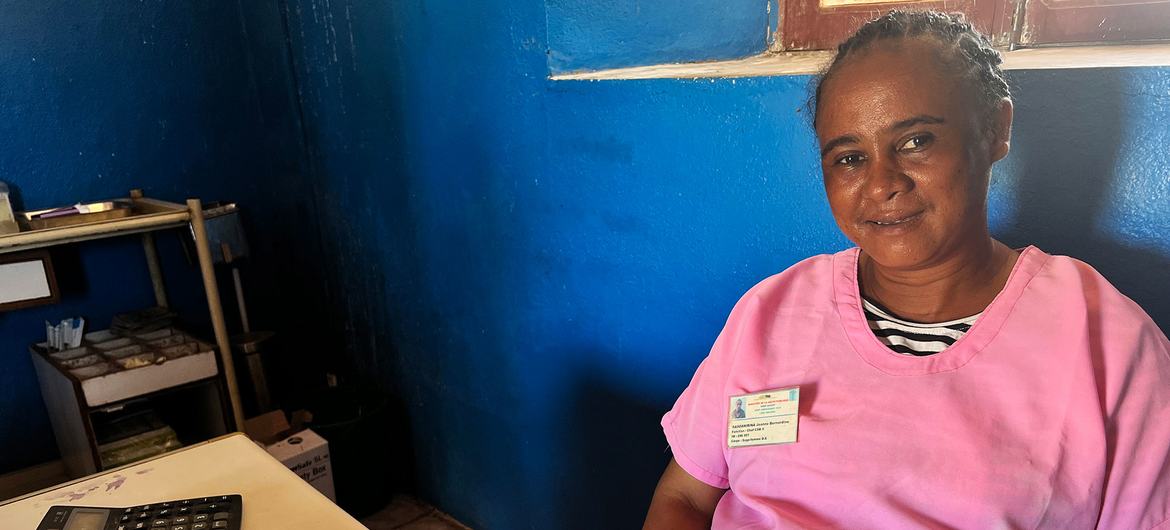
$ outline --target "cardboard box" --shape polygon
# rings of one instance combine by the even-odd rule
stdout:
[[[271,455],[331,500],[336,502],[328,444],[324,439],[310,429],[304,429],[289,435],[289,425],[283,411],[278,410],[245,420],[245,432]],[[304,414],[299,411],[293,414],[295,423],[298,427],[303,424]]]
[[[266,451],[331,500],[336,502],[328,444],[324,439],[310,429],[307,429],[266,447]]]
[[[245,433],[254,441],[265,448],[291,435],[290,427],[287,418],[282,410],[275,410],[255,417],[246,419],[244,429]]]

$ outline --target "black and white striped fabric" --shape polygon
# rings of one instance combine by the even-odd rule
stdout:
[[[982,313],[960,319],[939,323],[927,324],[912,322],[899,318],[875,303],[863,299],[865,315],[871,329],[881,342],[897,353],[916,356],[925,356],[939,353],[962,337],[970,328]]]

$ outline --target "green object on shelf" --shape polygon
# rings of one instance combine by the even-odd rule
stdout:
[[[124,438],[100,445],[98,449],[102,468],[107,469],[123,465],[161,454],[182,447],[174,430],[168,426],[164,426],[157,429]]]

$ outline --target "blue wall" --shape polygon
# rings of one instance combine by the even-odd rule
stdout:
[[[246,12],[238,2],[77,2],[25,0],[0,3],[0,177],[19,191],[19,204],[30,209],[121,196],[138,186],[150,196],[180,202],[188,196],[241,201],[259,258],[245,269],[256,325],[312,330],[296,308],[316,296],[314,290],[302,295],[281,285],[315,285],[313,268],[288,265],[318,262],[318,228],[299,219],[311,219],[306,180],[301,176],[302,144],[281,19],[275,2],[250,2]],[[44,337],[43,321],[78,315],[87,317],[94,329],[108,326],[112,314],[153,305],[154,300],[138,237],[79,244],[56,253],[63,303],[0,314],[0,473],[54,459],[58,456],[26,346]],[[204,328],[208,317],[197,269],[187,264],[174,235],[159,236],[165,277],[172,302],[195,329]],[[297,228],[310,236],[298,238]]]
[[[1170,154],[1163,148],[1170,138],[1170,67],[1012,72],[1017,100],[1012,152],[1000,167],[992,201],[999,211],[992,229],[1007,242],[1019,245],[1033,243],[1048,251],[1073,255],[1090,263],[1150,313],[1164,330],[1170,330],[1170,233]]]
[[[305,105],[313,172],[326,198],[322,223],[332,293],[330,306],[352,331],[344,347],[356,367],[406,399],[421,495],[476,528],[636,528],[668,455],[657,424],[708,349],[733,303],[754,282],[808,255],[844,248],[822,195],[811,133],[802,112],[809,78],[550,82],[545,52],[555,44],[555,5],[546,13],[539,1],[355,3],[291,0],[293,53]],[[1163,325],[1170,324],[1170,280],[1167,275],[1170,164],[1166,154],[1170,69],[1114,69],[1015,73],[1019,110],[1013,154],[1000,168],[993,193],[994,230],[1014,245],[1035,241],[1050,251],[1085,256],[1154,313]],[[593,2],[597,17],[604,18],[604,2]]]
[[[548,63],[553,73],[675,62],[686,62],[735,58],[756,54],[764,50],[775,26],[776,6],[760,0],[678,0],[669,2],[634,0],[547,0],[547,29]]]

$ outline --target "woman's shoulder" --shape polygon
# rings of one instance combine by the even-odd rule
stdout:
[[[1072,256],[1044,253],[1034,247],[1028,249],[1041,253],[1046,258],[1042,269],[1033,282],[1036,289],[1043,290],[1045,295],[1050,298],[1067,302],[1082,303],[1092,307],[1109,307],[1115,310],[1133,313],[1149,319],[1144,310],[1118,289],[1099,271],[1089,263]]]
[[[761,308],[766,307],[774,310],[784,308],[810,310],[817,306],[831,307],[833,296],[833,284],[845,263],[849,261],[856,252],[856,247],[836,253],[815,255],[802,260],[777,273],[771,275],[758,282],[743,295],[737,304],[737,309],[752,307]]]
[[[1046,259],[1042,268],[1028,286],[1028,290],[1054,312],[1066,318],[1071,318],[1070,312],[1082,313],[1100,329],[1112,331],[1128,331],[1127,334],[1150,335],[1164,339],[1164,335],[1156,324],[1143,308],[1113,285],[1103,274],[1090,264],[1077,258],[1064,255],[1045,255]]]

